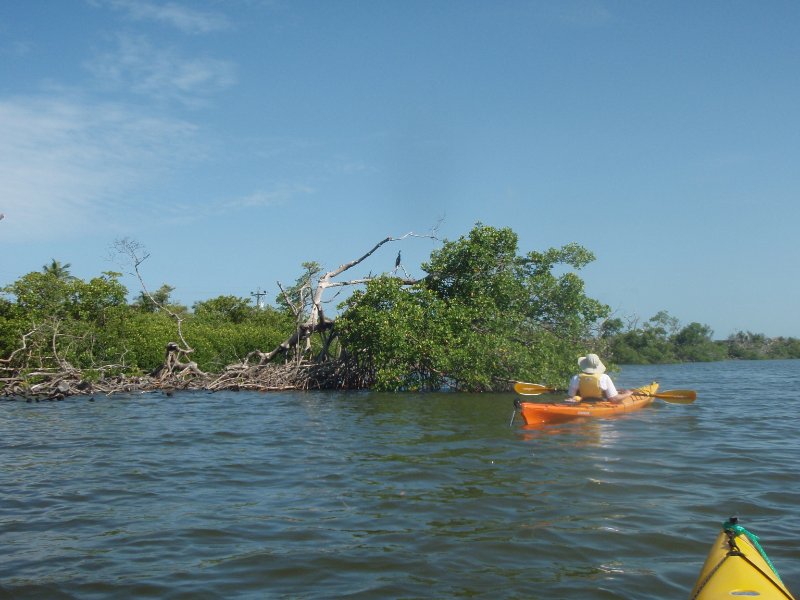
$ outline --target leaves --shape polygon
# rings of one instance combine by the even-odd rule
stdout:
[[[93,369],[100,365],[117,364],[129,373],[150,372],[163,362],[165,345],[176,337],[174,322],[166,313],[147,310],[139,303],[127,304],[128,290],[119,282],[120,273],[107,272],[88,281],[47,272],[31,272],[3,289],[8,298],[0,298],[0,356],[4,359],[14,356],[12,367],[20,369],[49,368],[62,370],[66,365],[79,369]],[[222,296],[199,304],[197,315],[187,315],[186,326],[192,339],[200,345],[193,357],[203,369],[218,368],[240,360],[250,351],[276,344],[293,327],[291,318],[273,309],[255,310],[246,299]],[[156,293],[161,301],[168,302],[171,286],[164,286]],[[145,294],[139,297],[153,304]]]
[[[388,277],[370,283],[365,291],[352,295],[338,324],[341,339],[359,368],[364,369],[376,388],[385,389],[437,389],[443,386],[461,390],[480,391],[507,387],[508,381],[527,376],[532,380],[564,381],[573,368],[581,340],[588,336],[595,321],[609,311],[606,306],[585,296],[582,281],[571,271],[556,277],[550,270],[565,262],[567,266],[584,265],[593,255],[574,244],[524,256],[518,254],[516,233],[507,228],[497,229],[478,223],[468,235],[442,245],[422,267],[429,275],[417,285],[405,287]]]
[[[194,314],[200,319],[211,321],[225,321],[233,323],[242,323],[248,318],[254,315],[258,309],[252,305],[249,299],[230,295],[223,295],[209,300],[198,302],[193,305]]]
[[[729,357],[726,348],[712,339],[713,333],[709,326],[694,322],[682,328],[677,318],[662,310],[652,317],[641,327],[634,325],[625,331],[621,319],[612,319],[603,325],[603,337],[608,345],[608,355],[614,362],[625,364],[654,364],[676,362],[694,362],[723,360]]]

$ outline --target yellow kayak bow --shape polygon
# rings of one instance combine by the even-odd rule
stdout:
[[[796,600],[781,580],[775,568],[759,544],[757,537],[738,524],[737,517],[731,517],[723,526],[707,557],[689,600],[713,600],[733,598],[757,598],[761,600]]]

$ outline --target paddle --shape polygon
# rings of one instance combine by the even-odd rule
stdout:
[[[665,391],[661,391],[651,394],[640,393],[639,395],[646,395],[662,399],[670,403],[689,404],[695,401],[697,395],[694,390],[669,390]],[[514,385],[515,392],[521,395],[537,395],[548,392],[554,392],[559,391],[554,388],[538,384],[534,384],[522,382],[516,382]]]
[[[557,391],[556,389],[544,385],[521,382],[516,382],[514,385],[514,391],[521,395],[538,395],[544,393]]]
[[[692,404],[696,399],[697,393],[693,390],[667,390],[665,391],[660,391],[653,394],[642,394],[660,398],[670,403],[685,404]]]
[[[522,381],[517,381],[514,385],[514,391],[523,396],[537,396],[546,392],[557,392],[556,388],[547,387],[546,385],[540,385],[537,383],[526,383]]]

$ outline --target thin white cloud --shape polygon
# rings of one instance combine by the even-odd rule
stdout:
[[[36,48],[36,44],[23,33],[19,32],[20,27],[14,28],[11,20],[4,21],[0,19],[0,59],[7,57],[14,59],[22,58],[30,54]]]
[[[235,67],[231,62],[207,57],[184,57],[175,48],[163,48],[154,46],[147,37],[119,34],[116,39],[117,44],[113,50],[99,55],[87,63],[87,67],[104,87],[136,93],[152,100],[176,101],[188,106],[195,106],[203,103],[208,96],[232,86],[236,82]]]
[[[606,26],[616,21],[616,18],[603,2],[596,0],[579,0],[571,2],[566,2],[555,5],[559,8],[560,14],[560,19],[564,22],[570,25],[590,28]]]
[[[325,167],[328,172],[336,174],[344,174],[367,173],[374,172],[377,170],[364,161],[357,159],[352,159],[340,156],[336,156],[326,162]]]
[[[13,40],[11,41],[5,41],[0,44],[0,56],[9,56],[13,58],[19,58],[27,56],[35,47],[34,43],[29,40]]]
[[[231,23],[223,14],[199,11],[174,2],[158,3],[145,0],[93,0],[93,4],[100,6],[108,6],[124,13],[127,18],[136,21],[148,21],[174,27],[185,33],[202,34],[231,29]]]
[[[260,207],[272,206],[290,203],[299,197],[312,194],[316,191],[311,187],[298,184],[293,185],[281,185],[271,191],[260,190],[245,196],[224,201],[221,207],[223,211]]]
[[[133,113],[119,106],[83,103],[73,98],[22,98],[0,100],[0,203],[0,211],[6,214],[3,233],[6,240],[35,239],[75,235],[89,227],[114,226],[110,216],[113,210],[117,218],[126,219],[134,205],[135,191],[147,185],[170,168],[178,156],[185,160],[190,151],[196,127],[186,122],[154,118]],[[146,212],[146,207],[135,207]]]

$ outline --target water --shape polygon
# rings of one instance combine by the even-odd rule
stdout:
[[[366,393],[233,393],[74,398],[58,403],[5,402],[0,407],[0,557],[0,598],[516,598],[645,599],[686,598],[722,521],[734,514],[758,536],[789,588],[800,592],[800,517],[798,417],[800,360],[627,367],[614,378],[621,388],[659,380],[663,389],[694,388],[700,396],[692,406],[656,402],[652,408],[610,419],[525,430],[518,416],[510,428],[513,395],[393,395]]]

